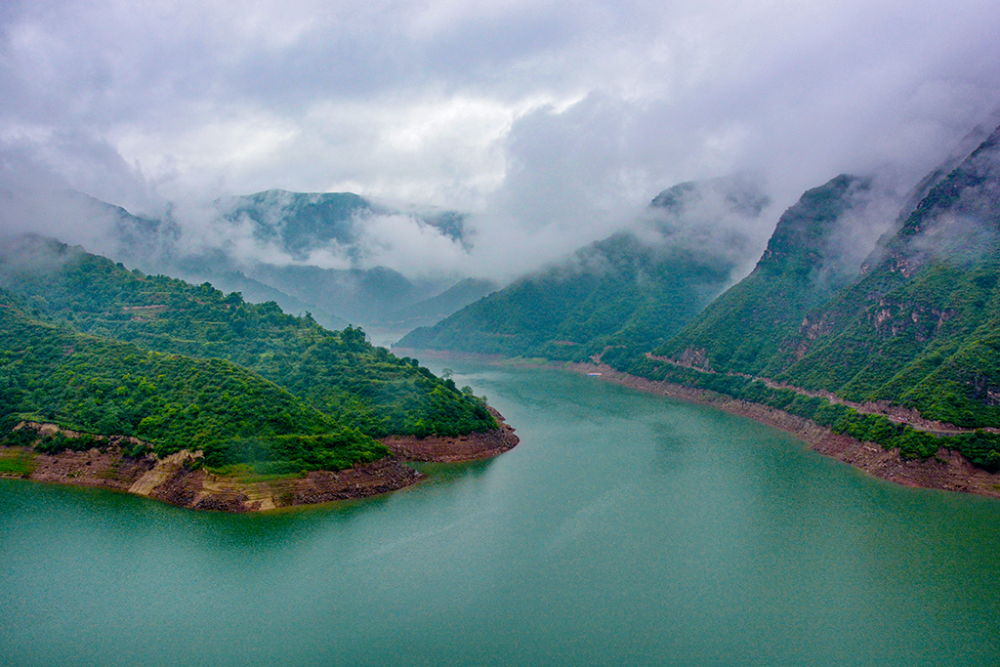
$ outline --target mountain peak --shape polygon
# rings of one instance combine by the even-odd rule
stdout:
[[[840,263],[843,237],[849,230],[844,229],[845,214],[850,210],[865,205],[872,186],[871,179],[845,174],[841,174],[823,185],[808,191],[781,216],[763,254],[757,266],[758,270],[776,272],[789,270],[809,274],[827,267],[833,262]]]
[[[997,127],[979,146],[933,187],[905,218],[896,235],[886,243],[886,249],[881,265],[891,271],[898,271],[909,277],[933,259],[945,259],[967,263],[978,258],[985,250],[1000,247],[1000,127]]]

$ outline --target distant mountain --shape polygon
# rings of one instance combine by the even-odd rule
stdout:
[[[328,329],[342,329],[349,325],[348,321],[329,313],[315,304],[303,301],[266,283],[250,278],[240,271],[210,271],[192,271],[192,274],[197,276],[196,281],[207,281],[220,290],[227,293],[238,292],[244,300],[250,303],[276,302],[284,312],[299,316],[310,315],[318,323]]]
[[[362,240],[365,222],[374,215],[410,215],[420,224],[437,229],[441,234],[461,243],[467,243],[464,226],[465,215],[457,212],[412,208],[402,209],[381,204],[352,193],[303,193],[280,190],[270,190],[249,195],[229,197],[216,200],[215,205],[223,218],[233,223],[250,222],[256,239],[266,242],[272,242],[298,260],[306,260],[313,251],[335,244],[346,249],[352,259],[359,259],[358,241]]]
[[[63,195],[72,208],[72,214],[85,220],[89,218],[110,219],[109,246],[106,251],[108,256],[149,273],[175,275],[195,283],[209,282],[225,292],[238,292],[250,303],[276,302],[285,312],[296,315],[310,314],[322,325],[331,329],[341,329],[349,323],[315,304],[288,294],[272,286],[247,276],[241,269],[241,264],[220,248],[202,249],[193,254],[185,251],[181,242],[182,230],[169,214],[161,218],[134,215],[125,209],[76,192],[68,192]]]
[[[466,306],[498,290],[500,285],[488,279],[465,278],[443,292],[423,301],[402,307],[383,316],[381,320],[375,323],[383,327],[401,330],[431,325],[452,314]]]
[[[429,208],[390,206],[349,193],[301,193],[273,190],[248,195],[223,198],[214,202],[217,246],[200,245],[192,251],[182,237],[183,231],[169,214],[161,219],[136,216],[121,208],[93,200],[89,204],[113,219],[115,246],[108,255],[151,273],[174,274],[193,282],[210,282],[229,291],[240,291],[248,301],[272,300],[294,314],[310,313],[325,326],[341,327],[349,323],[365,325],[399,319],[398,313],[438,294],[449,286],[444,279],[412,281],[390,267],[355,268],[324,268],[315,257],[336,256],[353,265],[364,265],[366,228],[376,216],[406,216],[419,226],[428,228],[468,248],[472,244],[465,225],[466,214]],[[268,254],[286,257],[286,261],[267,261],[243,248],[233,246],[233,239],[248,236],[257,248],[269,248]]]
[[[632,231],[622,232],[581,249],[561,263],[519,279],[507,287],[476,302],[431,327],[416,329],[395,344],[400,348],[453,350],[489,354],[540,356],[556,359],[585,359],[610,347],[651,347],[675,333],[725,287],[746,252],[747,241],[739,228],[759,216],[768,201],[753,184],[737,178],[701,183],[684,183],[661,193]],[[698,217],[706,215],[725,217],[743,224],[714,225]]]
[[[246,269],[247,274],[255,280],[273,287],[298,299],[313,303],[326,312],[336,313],[342,318],[354,324],[367,324],[382,321],[397,309],[420,301],[437,292],[437,283],[429,285],[414,283],[398,272],[385,267],[377,267],[370,269],[328,269],[305,265],[286,265],[256,264]]]

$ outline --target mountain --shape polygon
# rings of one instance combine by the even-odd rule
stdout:
[[[721,179],[703,183],[683,183],[660,194],[649,206],[646,216],[629,231],[621,232],[583,248],[559,264],[521,278],[505,288],[470,305],[433,326],[414,330],[396,344],[399,348],[453,350],[480,353],[582,360],[613,347],[648,349],[675,333],[730,282],[732,273],[746,254],[747,239],[739,230],[759,215],[768,202],[753,183],[740,179]],[[729,219],[729,225],[704,224],[704,217]]]
[[[269,461],[284,455],[273,437],[303,433],[292,411],[255,400],[241,388],[252,380],[318,424],[304,434],[345,433],[348,440],[372,443],[372,438],[394,435],[458,435],[495,429],[497,424],[481,401],[408,359],[400,359],[367,343],[361,329],[328,332],[309,317],[286,316],[275,303],[250,304],[234,293],[226,295],[208,284],[194,285],[163,276],[148,276],[102,257],[46,239],[31,236],[5,240],[0,253],[0,285],[6,296],[7,336],[16,328],[45,342],[43,356],[36,344],[17,337],[5,341],[6,355],[0,371],[8,391],[15,391],[18,400],[4,401],[2,418],[19,419],[33,415],[98,434],[112,435],[103,416],[110,411],[117,415],[113,434],[136,435],[168,450],[182,442],[189,448],[203,448],[210,463],[225,464],[248,458]],[[245,417],[224,417],[237,408],[240,415],[252,408],[254,420],[282,419],[286,412],[293,415],[284,431],[255,426],[248,420],[235,440],[227,425],[245,423]],[[182,412],[192,427],[176,437],[164,435]],[[170,380],[174,398],[161,396],[162,375]],[[201,411],[218,403],[217,417],[197,419]],[[64,384],[78,392],[70,396],[62,393]],[[176,362],[168,374],[157,369]],[[214,372],[200,375],[194,369],[207,368]]]
[[[835,293],[853,282],[861,271],[862,256],[848,252],[854,238],[856,225],[869,223],[866,212],[873,200],[871,180],[842,174],[822,186],[809,190],[781,216],[762,256],[751,274],[716,299],[676,336],[654,351],[654,355],[672,357],[685,364],[692,364],[720,371],[759,374],[787,345],[787,339],[797,334],[806,313],[824,303]]]
[[[838,257],[822,252],[838,229],[850,229],[854,198],[844,197],[861,182],[843,176],[807,194],[784,215],[754,273],[726,292],[674,338],[647,355],[612,360],[622,371],[710,390],[787,411],[857,438],[899,449],[904,458],[929,458],[942,446],[959,451],[970,463],[994,471],[1000,465],[1000,350],[1000,131],[999,127],[962,159],[948,161],[926,177],[853,278],[846,272],[833,281],[816,281]],[[834,206],[815,206],[818,196]]]
[[[241,264],[220,248],[206,248],[193,253],[183,250],[182,230],[169,213],[162,217],[137,216],[122,208],[73,191],[58,194],[55,199],[63,202],[67,216],[107,221],[109,230],[106,238],[101,240],[109,256],[150,273],[175,275],[195,283],[210,282],[226,292],[239,292],[250,303],[274,301],[286,312],[297,315],[311,314],[319,323],[328,328],[337,329],[347,326],[348,322],[330,313],[313,303],[298,298],[246,275],[240,268]]]
[[[376,267],[369,269],[328,269],[306,265],[287,265],[281,266],[259,263],[245,269],[247,275],[258,282],[271,286],[300,300],[315,303],[318,308],[353,323],[372,323],[381,322],[397,310],[425,299],[438,291],[438,283],[426,284],[417,284],[396,271],[385,267]]]
[[[486,279],[466,278],[439,294],[419,302],[405,306],[384,316],[377,324],[383,327],[400,330],[431,325],[454,313],[468,305],[498,290],[500,286],[491,280]]]
[[[338,328],[350,323],[369,324],[398,319],[396,313],[438,294],[450,286],[446,279],[411,280],[389,266],[369,266],[373,241],[369,236],[373,223],[388,218],[431,231],[466,248],[472,247],[464,213],[427,208],[390,206],[350,193],[304,193],[270,190],[249,195],[222,198],[214,201],[204,240],[189,240],[170,212],[160,218],[136,216],[123,209],[95,200],[88,201],[86,210],[97,210],[112,223],[112,243],[107,255],[150,273],[165,273],[198,283],[206,281],[242,293],[248,301],[274,300],[286,310],[296,314],[310,313],[324,325]]]
[[[856,400],[883,400],[914,408],[927,418],[965,426],[1000,426],[1000,209],[1000,127],[923,198],[871,262],[863,277],[806,317],[796,339],[788,342],[797,350],[776,375],[803,386],[822,388]]]
[[[374,216],[409,215],[420,225],[432,227],[444,236],[461,243],[468,243],[464,228],[465,216],[457,212],[411,208],[407,210],[381,204],[352,193],[303,193],[280,190],[269,190],[248,195],[229,197],[216,200],[215,205],[222,218],[232,223],[248,222],[255,237],[260,241],[274,244],[297,260],[307,260],[315,250],[334,245],[344,247],[352,259],[358,259],[361,251],[359,244],[364,235],[366,221]]]

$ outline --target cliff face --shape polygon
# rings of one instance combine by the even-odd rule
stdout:
[[[782,215],[762,257],[751,274],[714,301],[676,336],[655,351],[654,355],[672,357],[683,363],[706,368],[755,374],[761,372],[782,350],[786,339],[795,335],[806,313],[824,302],[858,275],[862,257],[844,251],[851,240],[852,226],[864,218],[872,201],[871,181],[843,174],[820,187],[808,191]]]
[[[783,367],[771,366],[780,378],[804,386],[828,389],[853,400],[884,400],[915,408],[928,418],[966,426],[1000,426],[1000,289],[1000,133],[998,129],[939,183],[905,217],[897,232],[885,242],[883,251],[869,261],[865,275],[821,307],[809,313],[792,345],[801,352]],[[808,328],[825,323],[812,339]]]
[[[682,332],[654,353],[705,368],[762,375],[810,389],[825,390],[854,401],[883,401],[916,409],[926,418],[968,427],[1000,426],[1000,128],[945,174],[937,169],[920,186],[923,196],[900,214],[892,230],[862,264],[844,264],[833,239],[848,237],[866,188],[865,182],[842,176],[807,194],[782,217],[761,261],[750,276],[723,295]]]

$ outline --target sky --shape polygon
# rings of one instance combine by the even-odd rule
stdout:
[[[209,235],[213,199],[274,188],[308,192],[349,191],[381,200],[471,212],[472,249],[457,247],[403,216],[373,224],[368,262],[393,265],[409,275],[435,270],[510,277],[626,226],[659,191],[683,181],[747,174],[764,184],[774,207],[752,231],[763,244],[781,212],[804,192],[843,172],[881,174],[889,189],[904,191],[945,157],[966,133],[1000,107],[1000,15],[992,1],[964,0],[950,2],[746,0],[510,0],[474,3],[445,0],[178,2],[166,0],[4,0],[0,13],[0,191],[46,200],[46,193],[68,187],[139,213],[159,215],[169,208],[192,237]],[[0,222],[6,229],[34,228],[78,242],[92,223],[69,212],[9,207]]]

